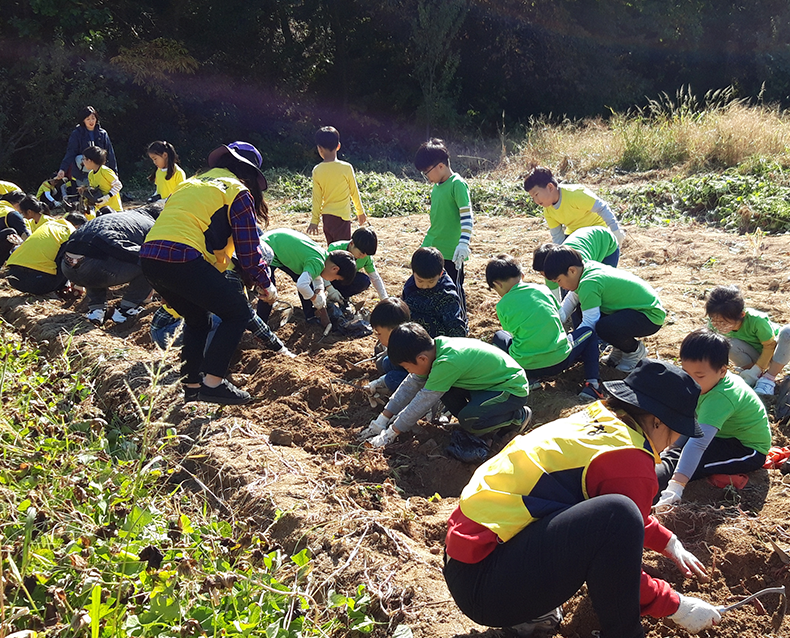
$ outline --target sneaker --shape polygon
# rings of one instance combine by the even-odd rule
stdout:
[[[526,431],[531,422],[532,416],[532,412],[530,408],[524,405],[521,409],[519,417],[520,420],[517,422],[516,431],[517,434],[521,434]]]
[[[770,380],[764,377],[759,378],[754,387],[754,391],[758,394],[770,396],[774,395],[775,389],[775,381]]]
[[[606,397],[603,390],[603,385],[599,382],[599,386],[596,388],[590,381],[586,381],[581,391],[578,395],[578,397],[587,401],[596,401],[605,399]]]
[[[525,638],[533,635],[535,631],[548,631],[555,630],[559,625],[563,618],[562,606],[555,609],[531,621],[515,625],[510,628],[514,634],[520,638]]]
[[[199,400],[198,396],[199,394],[200,388],[194,388],[183,385],[184,393],[184,403],[194,402]]]
[[[143,311],[143,307],[139,306],[123,309],[115,309],[112,316],[112,321],[116,323],[123,323],[130,319],[134,318],[138,315]]]
[[[86,318],[93,324],[100,327],[104,323],[106,314],[106,308],[97,308],[92,310],[86,314]]]
[[[248,403],[251,399],[251,395],[245,391],[238,388],[226,379],[223,379],[219,386],[211,388],[202,383],[198,391],[198,395],[197,400],[205,402],[223,405],[239,405]]]
[[[529,390],[530,392],[543,389],[542,388],[542,383],[539,381],[533,381],[529,382]]]
[[[640,341],[637,349],[631,353],[627,353],[623,352],[620,362],[616,367],[617,370],[625,373],[631,372],[636,366],[638,362],[647,356],[647,349],[644,343]]]
[[[620,362],[624,354],[622,351],[612,346],[608,353],[603,356],[600,361],[603,365],[611,367],[616,367]]]

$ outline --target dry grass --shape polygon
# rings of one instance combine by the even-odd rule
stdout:
[[[727,104],[693,111],[677,105],[664,108],[657,102],[651,103],[655,108],[624,114],[614,114],[607,121],[599,118],[593,120],[552,122],[549,118],[537,118],[532,121],[525,137],[517,146],[515,153],[505,157],[494,173],[494,177],[515,178],[525,173],[534,165],[547,165],[567,179],[586,175],[591,172],[619,169],[628,171],[669,170],[687,174],[709,169],[723,169],[758,160],[769,160],[781,166],[790,166],[790,114],[770,106],[751,106],[739,101],[731,101]]]

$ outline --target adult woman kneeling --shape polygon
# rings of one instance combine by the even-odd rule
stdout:
[[[209,170],[184,182],[171,196],[147,237],[140,253],[143,272],[153,287],[186,322],[181,356],[186,401],[197,400],[222,404],[243,404],[250,400],[250,395],[225,379],[231,358],[251,317],[250,304],[238,288],[230,285],[223,274],[234,252],[243,273],[255,283],[263,300],[274,301],[276,291],[269,278],[268,266],[262,256],[259,244],[256,219],[268,223],[268,209],[262,197],[268,183],[260,170],[261,156],[254,146],[245,142],[235,142],[215,149],[208,157]],[[206,340],[210,330],[212,313],[222,320],[207,349]]]
[[[604,383],[612,398],[515,438],[499,454],[479,467],[462,493],[459,507],[451,514],[447,532],[445,577],[449,590],[461,610],[474,621],[489,626],[512,627],[518,635],[528,635],[536,626],[557,624],[561,618],[559,607],[585,584],[601,625],[601,638],[643,638],[640,615],[667,617],[694,634],[717,623],[721,617],[715,607],[701,600],[679,595],[664,581],[651,577],[641,570],[643,546],[663,554],[674,561],[686,577],[695,574],[702,580],[709,580],[703,566],[677,539],[650,514],[652,501],[658,489],[655,465],[660,462],[659,453],[682,434],[693,437],[703,436],[694,416],[700,389],[694,380],[679,368],[660,361],[643,360],[625,380]]]

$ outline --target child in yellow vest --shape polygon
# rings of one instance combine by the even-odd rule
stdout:
[[[152,203],[161,199],[165,200],[187,179],[184,171],[178,164],[179,158],[172,144],[166,141],[155,141],[148,146],[147,153],[156,168],[155,172],[148,179],[154,182],[156,187],[156,193],[148,199],[148,203]]]
[[[120,192],[122,185],[116,173],[106,165],[107,151],[97,146],[90,146],[83,151],[83,166],[89,171],[88,176],[89,185],[93,188],[97,188],[103,195],[94,202],[97,208],[107,206],[118,212],[123,210],[120,197]]]

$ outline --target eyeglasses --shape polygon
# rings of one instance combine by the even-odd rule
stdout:
[[[431,166],[431,167],[423,171],[422,172],[423,176],[427,178],[432,170],[434,170],[438,165],[438,163]]]

